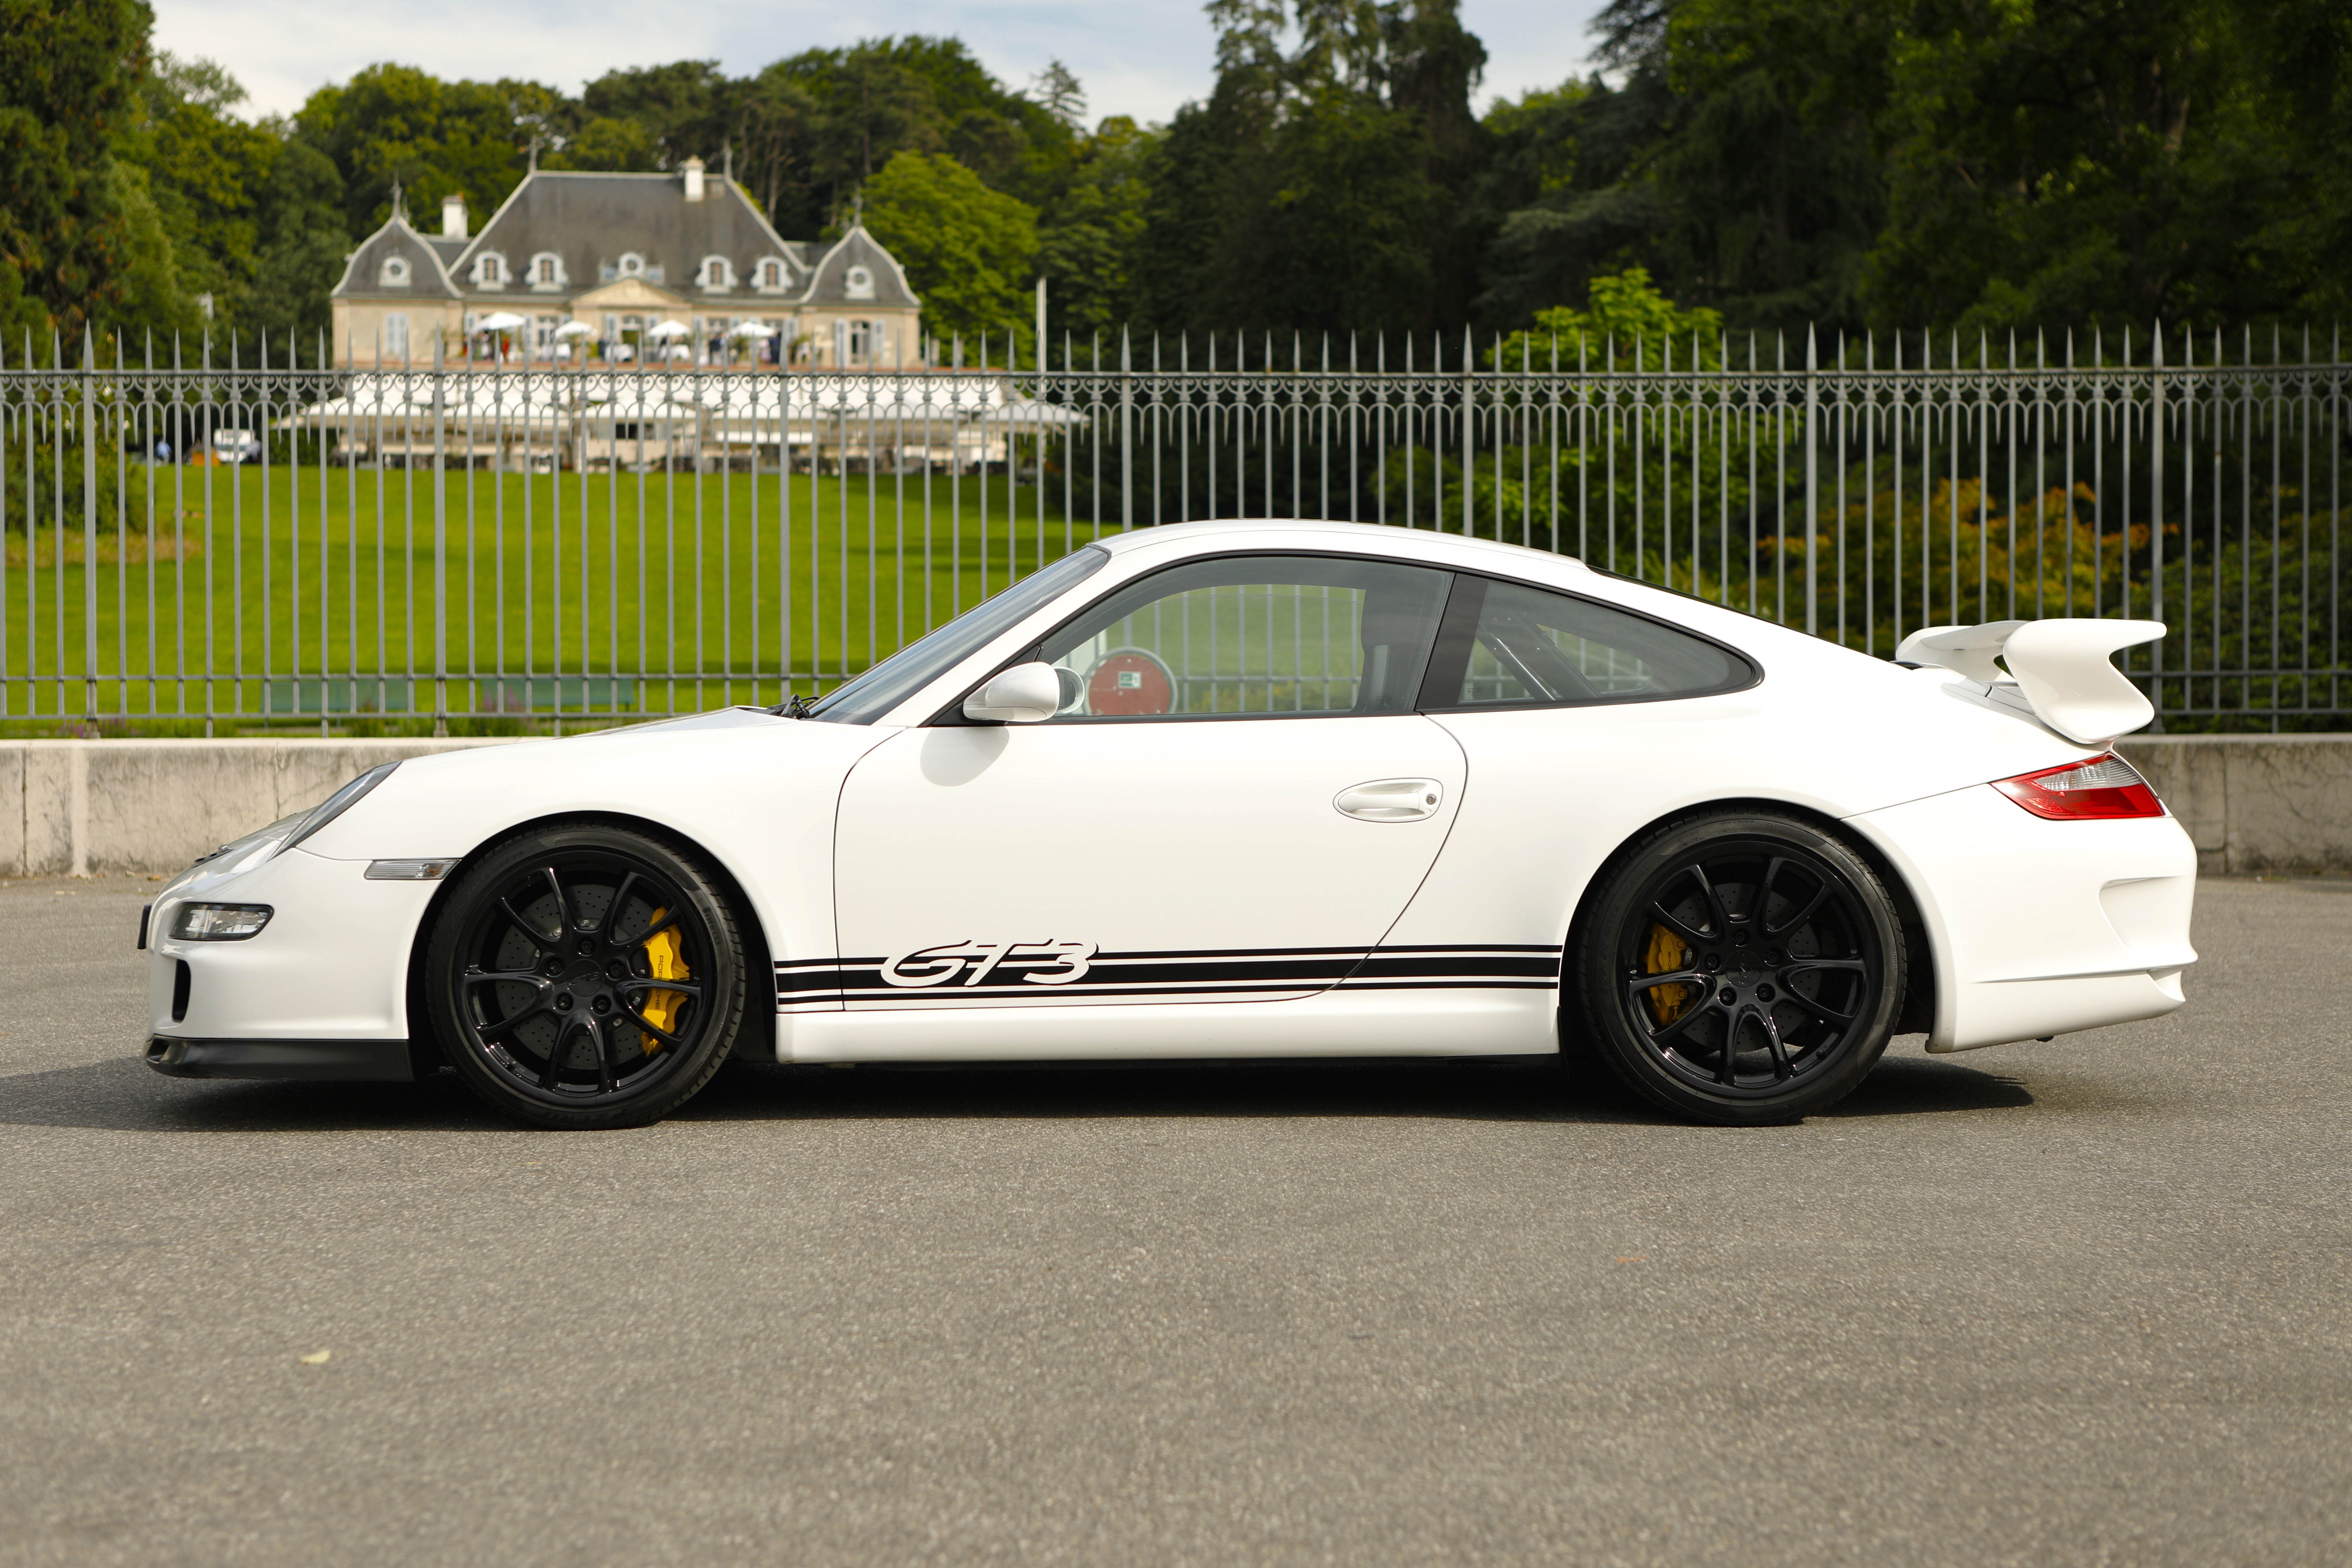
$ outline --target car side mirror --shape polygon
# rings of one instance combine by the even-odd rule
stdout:
[[[963,704],[964,716],[974,721],[1032,724],[1050,720],[1063,707],[1076,700],[1083,687],[1076,674],[1043,662],[1031,662],[1010,668],[994,677]]]

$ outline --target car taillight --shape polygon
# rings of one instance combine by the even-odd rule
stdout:
[[[2161,816],[2165,810],[2151,788],[2129,763],[2111,753],[2087,762],[2038,771],[1995,782],[1993,786],[2037,816],[2061,820],[2105,819]]]

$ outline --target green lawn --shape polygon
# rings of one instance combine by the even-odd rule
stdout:
[[[129,529],[101,535],[93,584],[79,529],[10,531],[0,591],[0,684],[15,730],[90,711],[93,672],[98,713],[131,715],[133,733],[202,732],[206,704],[231,727],[250,727],[263,711],[317,729],[322,695],[340,731],[355,708],[360,729],[410,727],[400,715],[434,710],[436,668],[447,671],[447,711],[473,716],[551,708],[624,714],[781,700],[780,650],[788,641],[794,691],[825,689],[1093,535],[1028,486],[1012,489],[1003,478],[806,477],[632,474],[449,474],[436,495],[430,472],[184,468],[159,470],[148,493],[131,487]],[[436,623],[436,574],[446,585],[446,614]],[[220,679],[150,679],[212,668]],[[95,587],[96,662],[89,656]]]

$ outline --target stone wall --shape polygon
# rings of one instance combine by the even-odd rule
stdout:
[[[393,759],[507,741],[288,739],[0,742],[0,875],[79,875],[175,869],[227,840],[315,804],[363,770]],[[2117,748],[2145,773],[2192,836],[2206,873],[2352,871],[2352,735],[2261,737],[2138,737]]]
[[[2133,737],[2116,749],[2141,771],[2194,839],[2204,874],[2352,871],[2352,735]]]
[[[512,743],[498,740],[166,740],[0,742],[0,875],[79,875],[178,869],[218,845],[316,804],[360,773],[387,761],[475,745]]]

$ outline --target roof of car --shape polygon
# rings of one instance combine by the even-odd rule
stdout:
[[[1580,570],[1591,570],[1577,558],[1522,546],[1435,531],[1388,525],[1313,520],[1249,519],[1207,521],[1148,527],[1104,536],[1095,542],[1114,553],[1180,541],[1204,539],[1245,542],[1253,538],[1295,540],[1303,534],[1339,548],[1361,548],[1387,553],[1444,553],[1459,559],[1461,552],[1495,554],[1496,570],[1526,566],[1533,560]]]

